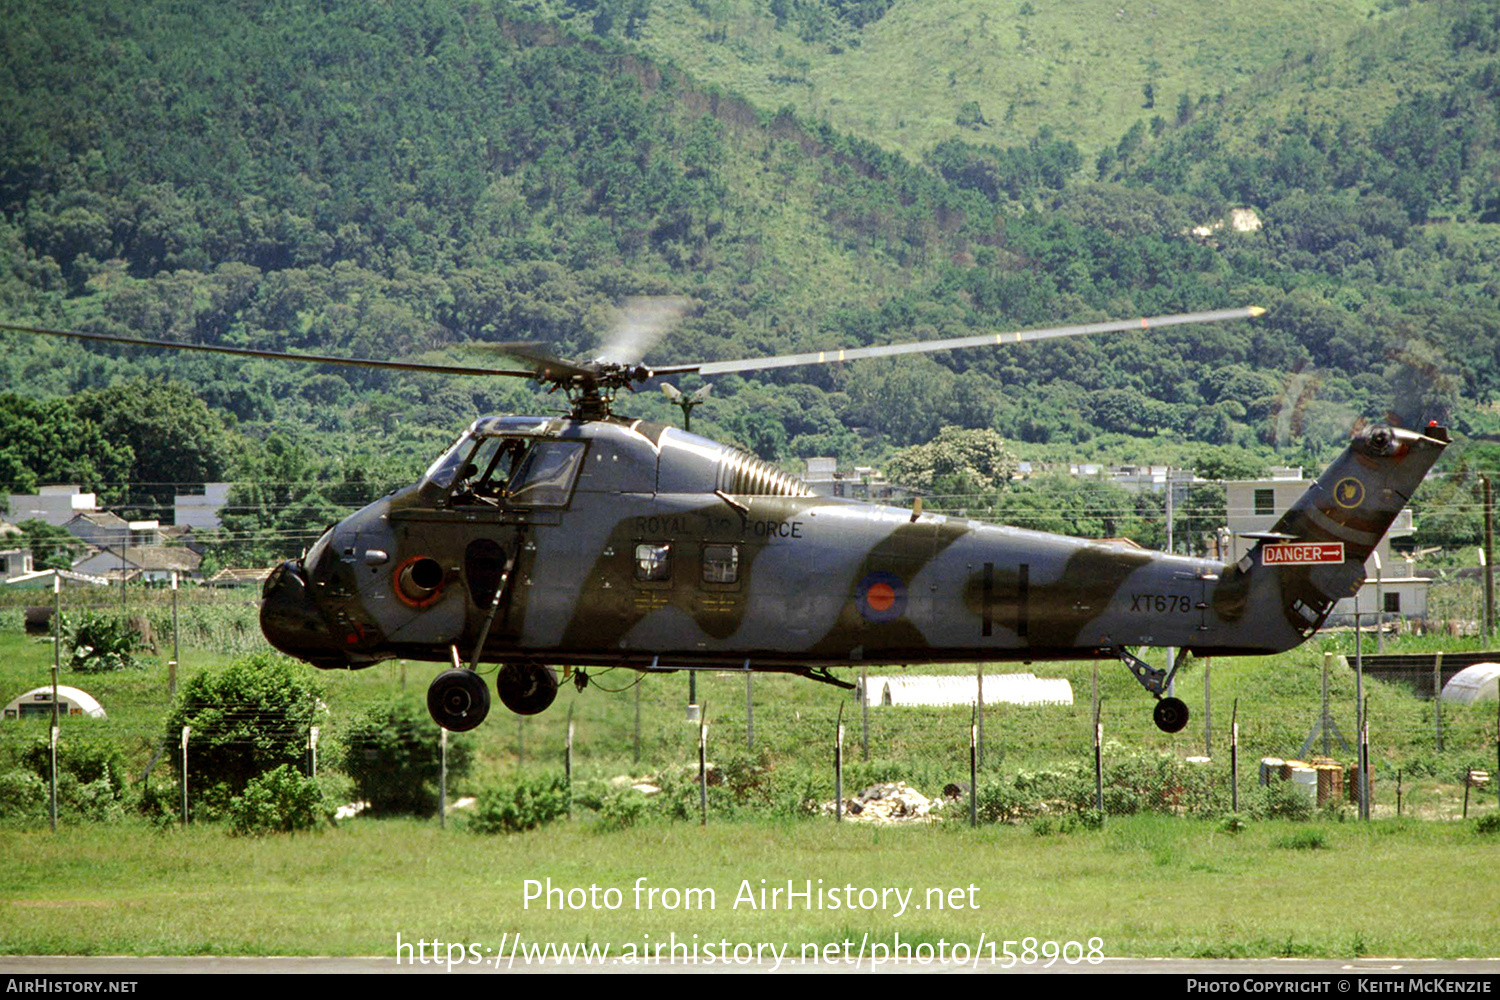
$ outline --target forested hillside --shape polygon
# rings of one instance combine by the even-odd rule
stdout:
[[[977,91],[954,107],[954,125],[888,146],[884,127],[716,84],[704,53],[803,52],[809,78],[920,16],[918,0],[691,0],[694,22],[666,0],[188,5],[16,1],[0,7],[0,312],[6,321],[308,352],[490,363],[456,346],[472,340],[543,340],[564,356],[586,356],[628,295],[687,295],[688,315],[649,362],[736,357],[1251,303],[1271,310],[1261,322],[721,379],[693,427],[794,467],[813,454],[876,462],[952,427],[996,430],[1025,458],[1091,457],[1192,463],[1316,461],[1362,416],[1452,420],[1465,435],[1489,435],[1500,335],[1497,121],[1500,3],[1425,4],[1385,11],[1338,5],[1279,57],[1146,75],[1127,108],[1114,90],[1083,133],[1072,124],[1093,80],[1036,90],[1013,116]],[[147,510],[156,495],[123,495],[123,484],[189,475],[149,464],[165,446],[97,407],[103,390],[210,444],[197,475],[235,478],[242,557],[266,556],[280,534],[414,476],[449,436],[480,412],[555,410],[558,400],[500,382],[97,351],[9,335],[0,358],[0,477],[20,488],[63,478]],[[1052,46],[1078,47],[1043,2],[1002,13]],[[913,79],[891,73],[888,90],[860,76],[872,107],[930,100]],[[107,431],[110,448],[51,448],[41,435],[76,423],[79,442]],[[653,390],[622,402],[630,413],[672,421],[674,410]],[[1136,45],[1102,16],[1097,47]],[[1262,225],[1240,233],[1226,223],[1235,208]],[[996,6],[953,1],[966,19]],[[194,417],[181,396],[209,407]]]

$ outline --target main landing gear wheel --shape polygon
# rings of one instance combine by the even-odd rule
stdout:
[[[514,713],[522,715],[533,715],[542,712],[552,704],[558,691],[558,676],[553,669],[543,664],[534,662],[519,662],[502,664],[496,679],[496,686],[501,702]]]
[[[429,687],[427,702],[430,715],[441,726],[449,731],[464,732],[471,730],[484,721],[490,706],[490,696],[486,681],[471,669],[450,669],[438,675]]]
[[[1176,733],[1185,728],[1189,719],[1189,712],[1185,703],[1179,699],[1170,697],[1159,700],[1154,708],[1153,715],[1154,720],[1159,729],[1168,733]]]

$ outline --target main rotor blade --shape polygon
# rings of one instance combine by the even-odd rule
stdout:
[[[762,358],[678,365],[652,366],[652,373],[657,376],[695,372],[704,376],[900,355],[937,352],[965,348],[999,345],[1131,330],[1148,329],[1184,324],[1216,322],[1257,317],[1266,312],[1262,307],[1251,306],[1231,309],[1150,317],[1128,320],[989,334],[872,347],[850,348]]]
[[[125,346],[212,353],[316,364],[325,364],[454,375],[534,377],[534,371],[521,370],[473,368],[451,365],[299,354],[238,347],[165,341],[86,332],[6,324],[0,324],[0,330],[74,339]]]
[[[546,349],[546,345],[539,342],[472,342],[457,345],[466,349],[513,356],[531,363],[531,369],[523,374],[546,381],[562,378],[591,378],[597,374],[594,370],[556,357]]]

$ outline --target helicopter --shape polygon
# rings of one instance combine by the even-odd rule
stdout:
[[[1139,647],[1175,647],[1192,656],[1265,655],[1293,648],[1318,631],[1337,602],[1364,583],[1364,563],[1450,440],[1436,422],[1419,431],[1379,423],[1358,429],[1341,454],[1243,558],[1233,564],[987,523],[963,517],[816,495],[799,479],[740,449],[672,426],[614,414],[615,395],[654,378],[692,373],[704,376],[1256,317],[1265,310],[1252,307],[742,360],[648,366],[640,359],[683,309],[682,299],[632,304],[632,317],[592,361],[564,361],[533,342],[480,345],[522,360],[522,367],[503,369],[316,356],[7,325],[0,329],[120,344],[426,372],[529,378],[563,392],[571,404],[565,414],[484,416],[470,424],[416,482],[375,501],[325,530],[304,555],[276,566],[262,588],[261,628],[273,647],[322,669],[361,669],[394,657],[449,664],[430,685],[426,703],[435,722],[452,732],[474,729],[492,704],[480,664],[499,663],[494,687],[503,706],[522,716],[542,712],[570,678],[582,691],[591,669],[778,671],[852,690],[833,670],[856,665],[1119,659],[1155,701],[1153,720],[1165,733],[1183,730],[1190,713],[1169,687],[1186,654],[1162,670],[1140,658]],[[707,397],[707,387],[689,395],[663,387],[685,413]]]

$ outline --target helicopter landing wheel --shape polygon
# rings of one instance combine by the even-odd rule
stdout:
[[[542,712],[552,704],[558,691],[558,675],[553,669],[543,664],[531,661],[524,661],[502,664],[497,676],[496,685],[501,702],[514,713],[522,715],[533,715]]]
[[[466,732],[478,726],[486,718],[490,705],[489,689],[483,678],[470,669],[450,669],[438,675],[429,687],[427,702],[430,715],[441,726],[449,731]]]
[[[1153,712],[1153,718],[1158,728],[1167,733],[1176,733],[1185,728],[1189,719],[1189,712],[1187,706],[1182,700],[1175,698],[1163,698],[1157,702]]]

